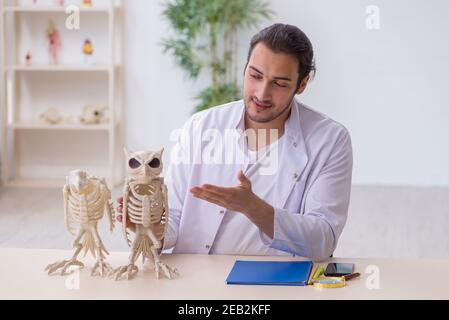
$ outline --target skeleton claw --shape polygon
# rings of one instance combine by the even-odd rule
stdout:
[[[179,273],[176,268],[174,268],[166,264],[161,262],[157,262],[156,264],[155,262],[155,271],[157,279],[159,279],[161,268],[164,274],[168,279],[172,279],[175,277],[179,276]]]
[[[73,270],[67,273],[67,269],[72,266],[79,266],[81,270],[83,267],[84,269],[84,265],[82,262],[75,259],[71,259],[73,260],[65,260],[61,261],[48,265],[45,269],[46,273],[47,271],[49,276],[55,273],[60,269],[60,275],[63,276],[68,275],[73,273]]]
[[[110,273],[110,276],[114,276],[115,281],[120,280],[125,276],[126,276],[126,280],[131,280],[138,271],[138,267],[136,265],[132,264],[130,264],[130,265],[117,268]]]
[[[99,259],[94,266],[91,272],[91,276],[95,276],[100,275],[98,276],[103,277],[109,275],[113,270],[113,269],[110,264],[106,262],[102,259]]]

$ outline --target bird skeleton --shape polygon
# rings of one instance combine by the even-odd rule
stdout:
[[[144,262],[147,257],[152,263],[158,280],[161,270],[167,278],[171,279],[178,274],[177,270],[160,261],[160,253],[162,249],[162,245],[168,224],[168,216],[169,212],[168,207],[167,188],[162,177],[159,176],[163,169],[162,160],[163,149],[157,152],[148,152],[142,151],[130,153],[125,149],[127,161],[127,177],[124,188],[122,215],[123,233],[125,239],[128,245],[131,246],[131,253],[129,257],[128,265],[120,267],[114,270],[113,275],[116,280],[123,278],[130,279],[139,271],[136,265],[136,261],[141,254]],[[136,234],[133,242],[129,241],[128,225],[128,221],[136,225]]]
[[[91,273],[92,276],[106,276],[112,271],[112,267],[104,260],[109,253],[104,246],[98,232],[98,222],[103,218],[105,209],[108,215],[110,230],[112,232],[114,228],[115,218],[111,197],[111,193],[104,178],[90,176],[87,172],[79,170],[75,170],[70,172],[68,177],[66,177],[66,183],[63,188],[65,224],[69,233],[76,237],[73,245],[75,252],[71,259],[61,261],[48,265],[45,270],[50,275],[58,272],[62,275],[69,274],[74,271],[68,271],[70,267],[75,266],[84,267],[84,264],[78,260],[78,256],[84,248],[84,257],[90,251],[96,261]],[[75,233],[74,224],[79,225],[77,236]]]

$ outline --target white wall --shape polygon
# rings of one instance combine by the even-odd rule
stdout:
[[[418,185],[449,185],[449,92],[447,88],[449,81],[449,45],[446,32],[449,28],[449,2],[444,0],[419,1],[415,0],[372,1],[354,0],[337,1],[331,0],[271,0],[271,5],[277,14],[275,21],[297,25],[307,33],[315,47],[318,73],[303,97],[303,102],[343,123],[352,133],[354,152],[354,184]],[[127,143],[130,148],[157,148],[162,145],[168,146],[170,131],[182,125],[190,114],[194,105],[193,96],[206,85],[205,78],[194,84],[186,80],[181,70],[175,65],[171,56],[163,55],[159,42],[169,29],[160,16],[163,1],[131,0],[124,1],[126,22],[125,39],[126,50],[127,136]],[[377,5],[380,10],[380,30],[367,30],[365,23],[367,17],[366,10],[368,5]],[[244,63],[249,40],[254,30],[241,33],[241,58]]]

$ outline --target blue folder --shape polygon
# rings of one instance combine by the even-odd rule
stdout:
[[[313,266],[312,261],[291,261],[287,262],[281,261],[247,261],[237,260],[235,263],[226,280],[226,284],[237,285],[274,285],[297,286],[306,286]]]

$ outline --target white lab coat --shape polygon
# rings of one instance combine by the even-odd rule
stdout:
[[[279,161],[279,169],[274,177],[276,179],[274,203],[270,203],[275,209],[273,240],[260,231],[261,240],[270,247],[293,254],[319,260],[327,259],[334,251],[346,221],[351,189],[352,163],[352,149],[350,136],[346,128],[326,116],[311,109],[294,99],[290,117],[285,126],[286,138]],[[226,209],[205,201],[193,197],[189,189],[206,183],[229,187],[238,185],[237,172],[245,169],[245,164],[238,163],[222,164],[204,164],[201,157],[207,143],[201,140],[205,130],[212,128],[224,134],[224,130],[238,128],[243,122],[245,109],[242,101],[238,101],[211,109],[193,115],[184,126],[183,133],[174,149],[173,154],[183,155],[190,160],[182,163],[171,163],[167,171],[166,178],[169,200],[169,223],[163,249],[173,248],[173,253],[193,253],[208,254],[221,223]]]

